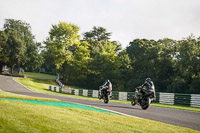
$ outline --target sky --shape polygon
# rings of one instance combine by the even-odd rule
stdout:
[[[48,36],[52,25],[56,25],[60,22],[64,22],[71,23],[77,25],[80,29],[79,33],[83,38],[83,33],[86,32],[91,31],[94,26],[100,27],[104,27],[107,31],[112,33],[111,41],[118,41],[122,44],[122,48],[127,47],[131,41],[138,38],[143,39],[143,38],[156,40],[165,38],[169,38],[177,40],[180,40],[187,37],[192,34],[199,38],[200,34],[200,0],[0,0],[0,29],[2,30],[4,24],[6,19],[12,19],[21,20],[29,23],[32,29],[32,32],[38,42],[43,42]]]

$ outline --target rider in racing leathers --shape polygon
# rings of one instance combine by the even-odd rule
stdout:
[[[142,88],[146,87],[148,89],[152,88],[154,85],[153,80],[152,82],[151,78],[147,78],[145,81],[145,82],[142,86],[138,88],[140,90],[137,90],[141,92],[142,90]],[[154,89],[153,99],[154,98],[155,99],[156,98],[155,91]]]
[[[99,92],[100,96],[101,96],[103,90],[107,90],[109,93],[110,99],[112,95],[112,82],[111,84],[110,80],[105,80],[104,84],[100,87]],[[98,98],[100,99],[102,98]]]

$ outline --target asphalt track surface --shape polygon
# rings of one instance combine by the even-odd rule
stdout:
[[[165,108],[157,107],[150,106],[147,110],[142,110],[139,105],[133,106],[131,104],[113,103],[104,104],[104,102],[102,101],[91,100],[75,98],[64,96],[53,95],[41,93],[38,93],[28,89],[15,81],[14,81],[12,77],[0,75],[0,89],[4,91],[19,94],[36,97],[49,98],[53,98],[61,100],[65,102],[77,103],[87,105],[94,106],[96,107],[114,111],[122,113],[131,116],[136,117],[158,121],[165,123],[189,128],[200,131],[200,112],[189,111],[174,109]],[[160,125],[156,125],[154,126],[158,126]]]

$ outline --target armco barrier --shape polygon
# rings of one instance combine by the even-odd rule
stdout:
[[[131,101],[133,99],[134,93],[135,92],[127,92],[127,101]]]
[[[83,96],[86,96],[87,98],[88,94],[88,90],[83,90]]]
[[[190,106],[191,99],[191,95],[185,94],[179,94],[175,93],[174,100],[174,104],[177,105],[186,105]]]
[[[118,99],[122,101],[127,101],[127,92],[119,92],[119,98]]]
[[[117,100],[119,99],[119,92],[115,91],[112,91],[112,99]]]
[[[159,103],[164,104],[169,104],[173,105],[174,103],[174,93],[160,93],[160,96]]]
[[[74,95],[79,95],[79,90],[77,89],[74,90]]]
[[[52,91],[62,93],[62,91],[61,87],[55,86],[49,86],[49,90]]]
[[[93,90],[92,97],[96,97],[97,99],[98,95],[98,90]]]
[[[93,91],[94,90],[88,90],[88,97],[92,97]]]
[[[200,95],[198,94],[191,94],[191,99],[190,106],[193,107],[199,107],[200,109]]]
[[[83,90],[79,90],[79,96],[83,96]]]
[[[154,102],[163,104],[178,105],[182,105],[194,107],[199,107],[200,109],[200,94],[188,94],[170,93],[156,92],[156,100],[152,101]],[[55,86],[49,86],[49,90],[61,93],[66,93],[74,95],[84,96],[89,97],[98,97],[98,90],[74,89],[69,88],[71,87],[67,87],[65,86],[64,88]],[[124,92],[112,91],[112,99],[114,100],[131,101],[134,95],[134,92]]]

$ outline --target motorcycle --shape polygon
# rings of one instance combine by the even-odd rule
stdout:
[[[99,100],[103,99],[105,104],[107,104],[109,102],[110,98],[110,92],[108,91],[109,90],[104,88],[103,90],[103,86],[100,86],[99,89],[98,96]]]
[[[153,86],[149,88],[145,87],[142,88],[141,86],[136,88],[135,91],[135,95],[134,95],[132,100],[131,103],[132,106],[136,105],[136,104],[141,106],[142,109],[145,110],[148,108],[153,100],[155,92],[155,89],[154,84]]]

